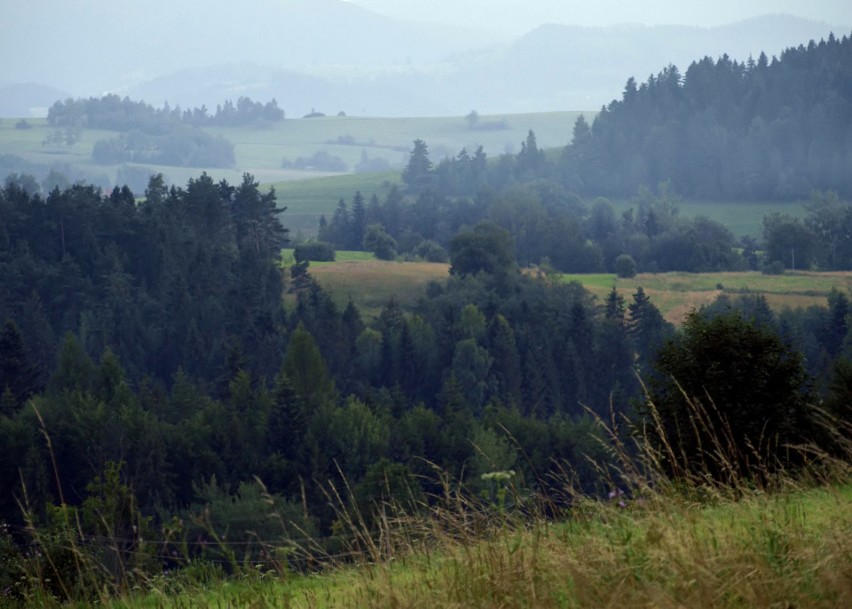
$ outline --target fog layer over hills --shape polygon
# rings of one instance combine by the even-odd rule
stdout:
[[[619,94],[628,76],[643,80],[671,62],[683,68],[699,57],[727,54],[744,62],[750,55],[780,53],[783,48],[847,31],[835,25],[795,17],[768,16],[712,28],[634,25],[599,27],[544,24],[520,36],[509,37],[504,29],[489,28],[486,19],[467,19],[468,26],[416,23],[378,14],[354,3],[337,0],[249,0],[239,3],[211,0],[202,4],[161,0],[121,3],[98,0],[35,0],[6,7],[0,26],[0,52],[5,59],[0,69],[0,116],[42,115],[52,96],[88,97],[113,92],[158,104],[213,107],[225,99],[246,95],[256,99],[276,98],[290,118],[312,111],[376,116],[461,115],[475,109],[482,114],[571,109],[596,109]]]

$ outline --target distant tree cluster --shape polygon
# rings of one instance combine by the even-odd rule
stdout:
[[[114,164],[127,162],[190,167],[232,167],[235,163],[233,145],[221,136],[212,136],[199,128],[211,126],[233,127],[250,125],[259,126],[283,120],[284,114],[274,99],[265,104],[241,96],[235,104],[229,100],[217,107],[216,114],[210,115],[205,107],[183,110],[168,106],[157,108],[143,102],[112,94],[98,98],[56,101],[48,111],[48,123],[56,127],[48,143],[64,143],[70,145],[78,138],[80,129],[87,128],[121,131],[120,135],[114,138],[98,141],[93,148],[92,158],[98,164]]]
[[[284,120],[284,113],[273,99],[265,104],[253,101],[247,97],[240,97],[235,105],[230,99],[218,105],[215,114],[210,114],[206,106],[183,110],[178,106],[173,108],[166,104],[161,108],[156,108],[142,101],[135,101],[111,93],[100,98],[70,99],[55,102],[48,110],[48,124],[58,127],[73,127],[112,130],[125,132],[134,130],[153,135],[161,135],[172,130],[178,125],[197,127],[212,126],[230,127],[235,126],[261,125]]]

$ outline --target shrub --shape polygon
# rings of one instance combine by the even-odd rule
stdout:
[[[424,240],[414,248],[413,253],[417,256],[428,262],[441,263],[446,263],[448,260],[448,252],[439,244],[432,240]]]
[[[621,254],[615,260],[615,270],[618,277],[625,278],[633,278],[637,273],[637,264],[633,258],[633,257],[627,254]]]
[[[397,243],[384,229],[382,225],[378,224],[371,224],[366,228],[363,245],[366,250],[373,252],[376,257],[381,260],[393,260],[396,256]]]

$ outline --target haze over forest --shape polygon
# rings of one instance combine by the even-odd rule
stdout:
[[[487,2],[438,0],[425,4],[401,0],[248,0],[237,5],[219,0],[204,2],[154,0],[121,4],[102,0],[40,0],[6,6],[0,28],[0,116],[40,116],[57,98],[98,96],[109,92],[158,104],[213,107],[222,100],[247,95],[255,99],[276,99],[289,118],[316,110],[358,116],[463,115],[475,108],[480,114],[562,110],[595,110],[620,94],[629,75],[641,81],[671,62],[682,69],[699,57],[727,55],[742,62],[764,51],[771,57],[787,47],[851,31],[852,10],[842,2],[728,2],[690,6],[664,0],[651,3],[614,2],[598,4],[544,0],[527,4],[505,0]]]

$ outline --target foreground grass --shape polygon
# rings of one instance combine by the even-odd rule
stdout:
[[[692,607],[714,609],[749,607],[852,607],[852,486],[758,494],[736,501],[721,500],[702,506],[668,496],[629,501],[623,507],[611,502],[587,502],[578,506],[568,522],[554,524],[541,519],[521,529],[507,526],[488,541],[464,537],[420,547],[414,545],[383,563],[341,568],[324,575],[256,578],[252,580],[219,582],[207,587],[192,586],[116,601],[107,606],[118,608],[307,607],[427,607],[434,609],[469,607],[495,608],[550,607]]]

